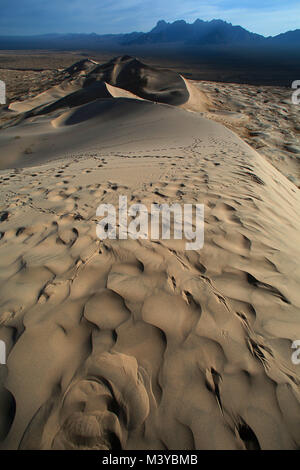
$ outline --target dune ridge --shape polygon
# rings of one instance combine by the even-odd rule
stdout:
[[[223,126],[178,106],[125,97],[113,88],[116,98],[99,98],[74,107],[62,106],[43,114],[24,118],[20,123],[1,131],[1,144],[7,154],[15,152],[15,160],[6,159],[6,169],[1,171],[0,214],[0,339],[6,342],[8,350],[7,364],[0,366],[0,449],[298,449],[300,445],[300,422],[299,367],[291,362],[292,342],[300,338],[299,311],[299,265],[300,195],[295,185],[234,133]],[[118,204],[119,194],[127,195],[131,203],[203,203],[205,207],[205,244],[201,251],[185,251],[185,240],[98,240],[96,233],[96,208],[101,203]],[[13,140],[17,147],[23,139],[34,148],[26,168],[20,149],[12,147],[12,138],[17,132],[22,138]],[[53,138],[51,151],[49,142],[43,140],[47,135]],[[86,65],[82,63],[76,70],[80,73]]]

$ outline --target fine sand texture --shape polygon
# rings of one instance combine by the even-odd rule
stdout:
[[[284,87],[256,86],[207,82],[198,82],[192,81],[193,86],[208,96],[209,102],[205,110],[205,116],[223,124],[233,130],[299,188],[300,188],[300,119],[299,106],[292,103],[292,89]]]
[[[300,366],[292,363],[292,342],[300,339],[300,269],[299,265],[300,193],[295,184],[230,129],[203,116],[213,101],[208,90],[195,91],[196,85],[178,77],[159,79],[159,71],[149,71],[150,86],[136,84],[129,87],[125,79],[132,70],[147,78],[147,70],[126,57],[116,59],[101,67],[91,61],[84,61],[68,69],[62,83],[27,102],[11,104],[1,115],[0,148],[2,169],[0,179],[0,338],[7,345],[7,363],[0,366],[0,449],[238,449],[300,449]],[[202,250],[186,251],[185,240],[103,240],[96,236],[97,206],[106,202],[118,206],[119,195],[127,196],[130,204],[205,204],[205,241]],[[165,102],[170,95],[176,98],[176,103]],[[96,78],[89,75],[96,68]]]

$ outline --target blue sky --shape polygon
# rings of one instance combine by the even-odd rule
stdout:
[[[134,0],[0,0],[0,35],[76,32],[95,32],[99,34],[138,31],[149,31],[161,19],[168,21],[174,21],[180,18],[192,23],[197,18],[208,20],[215,18],[225,20],[235,24],[239,24],[251,31],[266,35],[275,35],[286,31],[300,28],[300,0],[294,0]]]

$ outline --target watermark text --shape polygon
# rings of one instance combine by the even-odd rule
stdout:
[[[198,250],[204,247],[204,204],[185,204],[182,205],[175,203],[171,205],[165,204],[151,204],[150,212],[144,204],[137,203],[128,207],[127,196],[119,196],[119,207],[117,208],[112,204],[102,204],[98,206],[96,216],[103,218],[97,223],[96,232],[99,239],[125,240],[129,238],[133,239],[170,240],[170,239],[179,240],[185,239],[187,241],[185,246],[186,250]]]

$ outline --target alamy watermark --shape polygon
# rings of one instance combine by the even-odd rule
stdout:
[[[0,365],[5,365],[6,363],[6,345],[4,341],[0,340]]]
[[[0,105],[2,105],[6,104],[6,85],[4,81],[0,80]]]
[[[198,250],[204,247],[204,204],[183,204],[183,206],[177,203],[171,205],[165,204],[151,204],[150,212],[144,204],[137,203],[128,207],[127,196],[119,196],[119,206],[117,210],[113,204],[102,204],[98,206],[96,213],[97,217],[102,217],[101,221],[97,222],[96,232],[99,239],[125,240],[129,238],[133,239],[168,240],[172,239],[177,240],[187,239],[185,246],[186,250]]]
[[[293,80],[291,87],[295,90],[292,94],[292,103],[295,105],[299,105],[300,103],[300,80],[295,80],[294,82]]]
[[[295,340],[292,344],[292,349],[296,349],[295,350],[292,355],[291,359],[293,364],[296,365],[300,365],[300,340]]]

